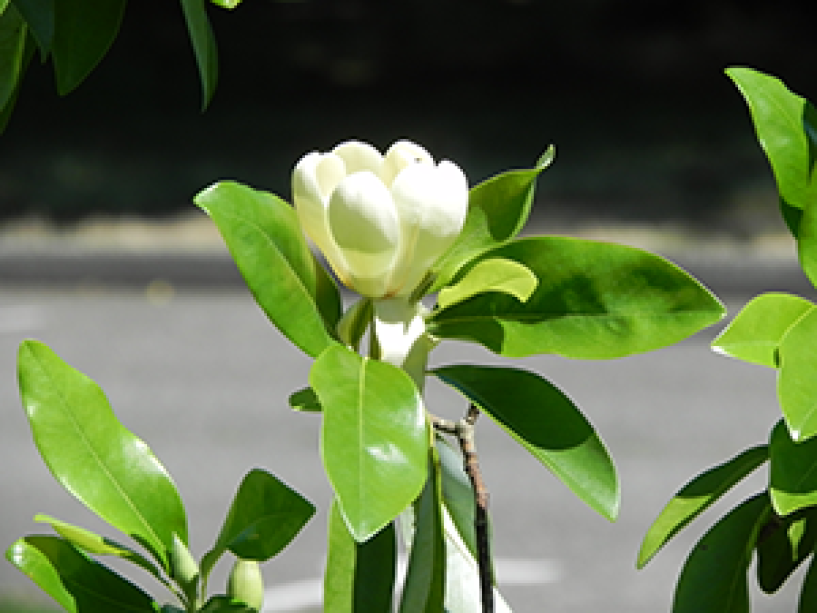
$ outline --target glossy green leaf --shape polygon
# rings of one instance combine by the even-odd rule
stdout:
[[[761,529],[757,543],[757,572],[758,584],[763,591],[770,594],[776,592],[806,558],[813,553],[817,535],[817,516],[813,511],[801,517],[789,516],[782,519],[773,514]]]
[[[620,496],[618,481],[614,465],[607,451],[592,426],[569,398],[549,382],[532,372],[504,367],[462,365],[436,368],[432,373],[445,383],[457,389],[481,408],[533,455],[546,466],[589,506],[610,520],[615,519],[618,513]]]
[[[817,309],[810,309],[792,325],[781,341],[779,348],[779,358],[780,368],[777,383],[777,394],[786,423],[794,439],[802,442],[817,434],[817,345],[814,341],[817,334]]]
[[[357,542],[352,536],[335,500],[330,509],[329,520],[327,561],[324,580],[324,611],[335,613],[389,613],[392,609],[392,598],[396,569],[396,536],[393,524],[389,524],[365,542]]]
[[[202,109],[206,108],[212,99],[215,91],[218,79],[218,53],[215,38],[207,15],[205,0],[180,0],[187,27],[197,64],[202,91]]]
[[[272,194],[256,190],[234,182],[219,182],[198,194],[194,201],[211,216],[223,237],[232,256],[259,306],[283,334],[310,356],[315,357],[330,344],[334,343],[333,332],[341,313],[340,296],[336,285],[311,252],[303,235],[294,210],[289,204]]]
[[[794,324],[816,306],[809,301],[794,295],[775,293],[766,293],[756,297],[746,304],[727,327],[712,343],[713,349],[725,355],[748,362],[774,368],[778,367],[778,348],[782,339]]]
[[[476,537],[474,524],[475,518],[475,495],[469,479],[464,469],[462,455],[444,440],[439,438],[434,442],[440,462],[442,493],[442,498],[453,523],[456,527],[459,535],[473,557],[477,555]]]
[[[230,9],[234,9],[240,4],[242,0],[211,0],[212,3],[223,8]]]
[[[140,589],[106,567],[90,559],[66,541],[58,537],[33,535],[19,540],[7,550],[6,557],[15,566],[30,578],[65,609],[73,613],[109,613],[113,611],[128,613],[152,612],[159,611],[159,605]]]
[[[436,613],[443,610],[446,579],[446,558],[442,512],[442,490],[440,466],[436,451],[432,446],[429,455],[429,476],[423,491],[414,506],[414,530],[411,541],[411,546],[406,578],[399,609],[400,613]]]
[[[480,261],[453,285],[440,290],[437,302],[438,308],[446,308],[479,294],[490,292],[499,292],[512,296],[522,302],[526,301],[534,291],[538,283],[537,277],[524,265],[514,261],[500,258],[493,258]]]
[[[67,94],[77,87],[92,71],[103,58],[117,36],[126,6],[126,0],[56,0],[54,4],[54,29],[53,42],[51,51],[55,68],[57,88],[60,95]]]
[[[29,32],[28,27],[15,5],[11,4],[0,11],[0,110],[12,101],[18,88],[24,67],[26,40]]]
[[[55,23],[55,8],[56,0],[13,0],[13,3],[25,20],[30,31],[40,50],[43,61],[52,49]]]
[[[168,568],[167,552],[172,545],[174,532],[187,543],[187,525],[183,504],[171,478],[145,443],[122,426],[115,416],[102,390],[90,379],[61,360],[50,348],[36,341],[23,341],[18,354],[18,372],[20,392],[38,450],[54,476],[69,492],[99,516],[149,549],[164,568]]]
[[[615,358],[656,349],[677,342],[718,321],[725,313],[723,306],[713,295],[682,269],[657,256],[635,248],[601,242],[563,237],[534,237],[515,241],[487,252],[480,259],[503,258],[522,263],[538,277],[540,284],[524,304],[510,296],[498,293],[478,295],[464,302],[434,312],[429,319],[429,330],[433,335],[479,343],[496,353],[512,357],[549,353],[582,359]],[[477,263],[478,259],[467,264],[469,268]]]
[[[743,502],[724,517],[698,541],[684,564],[675,591],[672,613],[749,613],[750,609],[747,574],[758,533],[770,510],[768,499],[764,493]]]
[[[643,568],[661,548],[682,529],[739,482],[768,460],[768,447],[764,445],[751,448],[746,450],[724,463],[709,469],[694,478],[675,494],[650,527],[642,542],[637,561],[637,568]]]
[[[733,67],[727,70],[727,74],[735,83],[747,102],[754,124],[758,139],[771,165],[780,195],[783,217],[795,237],[799,237],[799,227],[803,211],[811,203],[817,202],[817,183],[814,179],[814,144],[807,135],[804,122],[814,125],[814,109],[805,99],[791,92],[779,79],[745,67]]]
[[[317,396],[312,388],[305,388],[290,395],[289,400],[290,407],[295,410],[305,412],[321,412],[322,408]]]
[[[315,512],[315,506],[267,471],[260,469],[253,469],[245,475],[235,495],[214,547],[203,558],[201,564],[201,575],[206,578],[220,556],[228,550],[241,559],[263,562],[280,553],[295,537]]]
[[[316,359],[310,373],[310,382],[323,408],[321,450],[324,467],[339,501],[340,511],[348,523],[350,531],[358,542],[364,542],[388,524],[420,494],[427,476],[426,466],[429,435],[422,398],[410,377],[403,371],[389,364],[361,357],[338,344],[329,348]]]
[[[540,173],[551,164],[555,156],[555,149],[551,146],[540,158],[533,169],[509,171],[495,176],[470,189],[468,211],[463,229],[456,241],[434,266],[437,277],[432,288],[432,292],[446,285],[466,262],[484,251],[513,238],[520,232],[529,215],[533,200],[536,180]]]
[[[776,424],[771,433],[769,449],[770,459],[770,479],[769,489],[773,506],[778,515],[784,516],[817,504],[817,437],[800,443],[793,441],[787,426],[781,421]]]
[[[109,555],[123,558],[143,568],[164,583],[163,575],[156,566],[138,552],[121,544],[82,528],[42,514],[37,514],[34,521],[48,523],[60,536],[82,551],[97,555]]]
[[[801,589],[797,613],[817,613],[817,556],[813,556],[808,569],[804,577]]]

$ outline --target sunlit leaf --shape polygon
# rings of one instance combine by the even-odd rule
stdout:
[[[657,552],[667,542],[681,530],[734,486],[761,465],[768,459],[768,447],[764,445],[748,449],[726,462],[701,473],[679,490],[661,512],[649,529],[642,542],[637,561],[637,567],[642,569]]]
[[[512,296],[522,302],[526,301],[534,291],[538,283],[536,276],[524,265],[514,261],[500,258],[493,258],[480,261],[453,285],[443,288],[439,293],[437,304],[439,308],[445,308],[468,299],[478,294],[489,292],[499,292]]]
[[[777,384],[777,392],[783,414],[792,436],[795,440],[803,441],[817,434],[817,345],[814,341],[817,336],[817,309],[810,309],[793,324],[782,339],[779,348],[779,372]]]
[[[7,559],[68,611],[74,613],[109,613],[113,611],[128,613],[157,612],[160,606],[140,589],[106,567],[88,558],[66,541],[58,537],[34,535],[19,540],[6,551]]]
[[[202,108],[206,108],[209,104],[215,91],[218,79],[218,53],[215,38],[206,11],[206,0],[181,0],[181,4],[198,69],[202,91]]]
[[[365,542],[357,542],[350,533],[335,499],[329,513],[328,548],[324,582],[324,610],[334,613],[389,613],[392,609],[392,598],[396,569],[396,536],[393,524],[389,524]]]
[[[373,309],[372,300],[368,298],[362,298],[346,311],[337,324],[337,329],[338,335],[341,341],[355,350],[357,350],[363,336],[372,320],[373,314]]]
[[[56,74],[57,89],[61,96],[74,90],[87,77],[103,58],[117,36],[126,6],[126,0],[59,0],[54,3],[54,32],[51,52]]]
[[[310,356],[315,357],[330,344],[334,343],[334,329],[340,317],[341,305],[337,286],[310,251],[302,232],[294,210],[289,204],[272,194],[256,190],[234,182],[219,182],[199,193],[195,199],[196,204],[206,211],[214,221],[241,273],[260,307],[283,334]]]
[[[219,557],[228,550],[241,559],[263,562],[278,554],[292,541],[315,512],[315,506],[273,475],[261,469],[253,469],[245,475],[235,495],[214,547],[202,558],[201,573],[205,578]]]
[[[357,542],[365,541],[389,523],[419,495],[427,476],[426,464],[429,441],[425,412],[420,394],[410,377],[402,370],[383,362],[364,358],[339,345],[334,345],[322,353],[314,362],[310,375],[310,382],[323,408],[321,449],[324,467],[339,500],[339,508]]]
[[[544,464],[589,506],[610,520],[616,519],[619,507],[619,488],[615,467],[603,444],[593,428],[571,400],[549,382],[532,372],[503,367],[461,365],[438,368],[431,372],[439,379],[457,389],[481,408],[535,457]]]
[[[774,509],[779,515],[784,516],[817,504],[817,437],[804,442],[795,442],[785,424],[780,420],[772,430],[769,447],[770,463],[769,491]]]
[[[508,171],[493,177],[470,189],[468,211],[464,227],[457,240],[436,264],[435,269],[438,275],[431,291],[436,290],[446,285],[466,262],[486,250],[513,238],[519,233],[527,220],[532,205],[536,180],[540,173],[551,164],[555,156],[555,149],[551,146],[540,158],[533,169]]]
[[[768,293],[757,296],[748,302],[727,327],[712,343],[713,349],[725,355],[748,362],[774,368],[778,367],[778,348],[783,337],[798,320],[816,306],[809,301],[794,295],[775,293]]]
[[[758,533],[770,510],[768,498],[765,494],[760,494],[745,501],[720,520],[697,543],[684,564],[675,591],[672,613],[749,613],[750,609],[747,574]]]
[[[490,251],[467,265],[474,266],[480,259],[503,258],[522,263],[538,277],[540,283],[525,303],[502,293],[481,294],[466,301],[434,312],[429,319],[429,331],[436,336],[480,343],[495,353],[513,357],[550,353],[581,359],[614,358],[652,350],[678,342],[720,319],[726,313],[720,302],[684,270],[657,256],[635,248],[607,243],[564,237],[534,237],[515,241]]]
[[[230,9],[234,9],[240,4],[242,0],[211,0],[212,3],[223,8]]]
[[[167,552],[172,546],[174,533],[187,543],[187,525],[183,504],[171,478],[144,442],[125,429],[115,416],[102,390],[90,379],[64,362],[48,347],[36,341],[23,341],[18,356],[18,373],[21,396],[38,450],[54,476],[67,490],[103,519],[148,548],[167,570],[168,566]]]

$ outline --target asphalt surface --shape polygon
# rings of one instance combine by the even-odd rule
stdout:
[[[322,572],[328,487],[317,454],[319,416],[290,411],[286,396],[306,384],[310,361],[271,327],[244,288],[230,262],[222,255],[131,256],[88,257],[68,254],[9,255],[0,259],[0,488],[3,494],[0,540],[4,547],[23,534],[44,530],[31,520],[40,511],[114,536],[56,484],[38,457],[18,399],[15,375],[16,347],[23,338],[39,338],[102,386],[123,423],[147,442],[174,477],[188,508],[194,554],[201,555],[212,543],[240,478],[252,467],[266,467],[317,504],[320,511],[289,549],[263,568],[267,582],[284,604],[268,610],[315,611],[315,591]],[[603,437],[619,468],[623,497],[619,521],[611,524],[587,508],[521,448],[486,418],[479,423],[477,441],[491,500],[500,587],[515,611],[654,613],[669,610],[676,576],[693,541],[733,503],[760,488],[764,475],[759,473],[670,544],[645,570],[635,571],[634,563],[642,535],[672,493],[694,474],[764,440],[778,416],[773,372],[720,357],[707,348],[719,325],[673,347],[616,361],[582,362],[544,356],[516,362],[546,376],[573,397]],[[793,262],[764,262],[745,258],[710,260],[690,254],[682,263],[725,299],[731,313],[758,291],[778,290],[814,295]],[[434,365],[462,362],[493,363],[501,360],[471,345],[443,343],[431,356]],[[36,593],[36,588],[9,564],[0,564],[0,595]],[[795,611],[796,589],[786,589],[772,599],[755,594],[754,612]],[[456,417],[464,407],[449,393],[431,384],[427,402],[443,415]],[[132,577],[156,594],[162,590],[137,573]]]

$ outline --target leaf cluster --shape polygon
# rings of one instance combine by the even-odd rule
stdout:
[[[18,358],[19,384],[23,403],[38,450],[56,480],[85,506],[134,543],[126,545],[58,519],[38,514],[34,521],[49,524],[57,535],[30,535],[19,539],[6,551],[6,558],[68,611],[78,613],[121,611],[181,611],[173,605],[164,605],[93,557],[113,556],[135,564],[175,595],[187,613],[196,611],[217,612],[252,610],[220,593],[205,600],[207,579],[215,563],[228,551],[239,559],[263,562],[276,555],[288,545],[314,513],[314,506],[268,472],[255,468],[243,478],[214,545],[197,564],[188,551],[187,515],[173,480],[146,444],[120,424],[98,384],[67,364],[43,343],[25,340],[20,347]]]
[[[693,548],[679,577],[673,607],[673,613],[742,613],[750,611],[747,570],[756,556],[756,582],[765,593],[774,593],[804,561],[811,559],[802,584],[798,612],[814,611],[817,604],[817,562],[814,556],[817,525],[817,356],[814,341],[817,336],[817,305],[802,297],[781,293],[764,293],[749,301],[713,343],[714,350],[730,357],[777,371],[777,395],[783,417],[771,428],[767,444],[750,449],[692,479],[673,497],[647,532],[637,559],[641,568],[673,536],[755,469],[768,462],[768,483],[765,490],[743,502],[716,522]],[[817,113],[810,102],[790,91],[780,80],[748,68],[736,67],[726,71],[747,101],[760,145],[767,156],[777,184],[781,214],[796,243],[800,265],[812,284],[817,283],[817,188],[814,175],[817,140]]]
[[[0,134],[5,129],[16,102],[25,73],[33,57],[38,54],[41,62],[52,60],[57,91],[61,96],[70,93],[86,79],[107,53],[117,36],[126,11],[127,0],[0,0]],[[179,0],[195,56],[202,89],[202,106],[206,108],[214,94],[218,78],[218,60],[216,43],[206,10],[207,0]],[[209,0],[214,4],[226,9],[234,9],[242,0]]]

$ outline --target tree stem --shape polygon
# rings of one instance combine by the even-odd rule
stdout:
[[[465,417],[457,423],[434,416],[430,419],[436,431],[456,436],[463,456],[464,469],[470,480],[474,494],[475,510],[474,524],[476,537],[477,557],[482,607],[482,613],[494,613],[493,583],[488,520],[488,511],[489,495],[480,470],[474,436],[475,424],[480,411],[474,404],[470,404]]]

